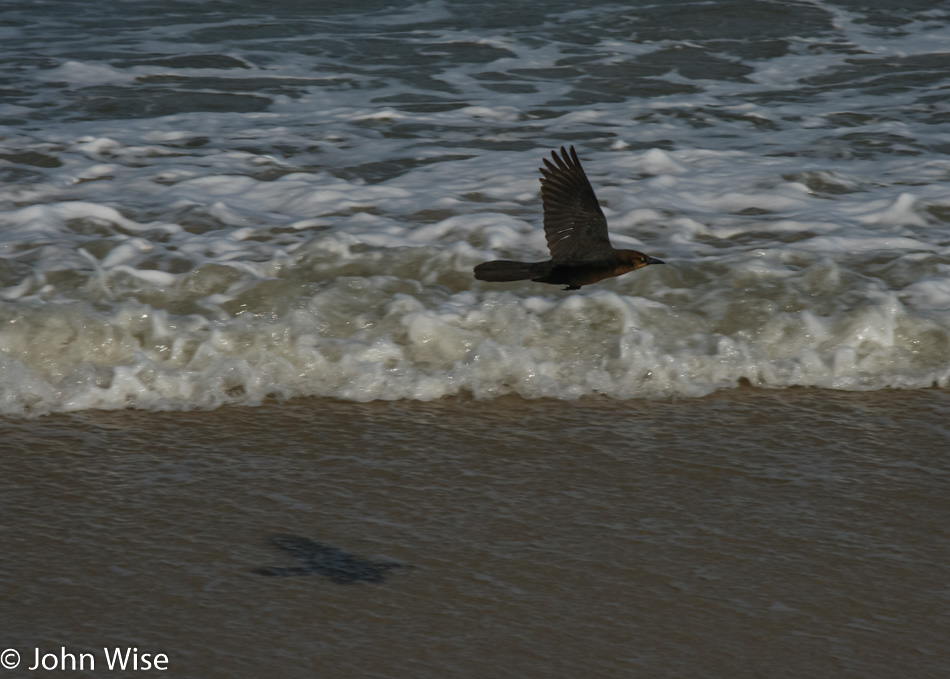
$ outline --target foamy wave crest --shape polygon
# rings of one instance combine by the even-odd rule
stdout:
[[[262,308],[283,299],[283,311],[228,313],[223,310],[239,297],[217,293],[201,303],[218,306],[216,313],[175,313],[130,300],[101,310],[86,302],[4,305],[0,333],[0,412],[10,415],[99,408],[208,409],[229,403],[256,404],[268,397],[323,396],[358,401],[381,399],[431,399],[462,394],[486,399],[513,393],[529,398],[700,396],[745,382],[763,387],[814,386],[838,389],[913,388],[950,385],[950,327],[927,302],[938,304],[950,293],[939,281],[923,282],[901,295],[887,290],[867,291],[861,304],[836,303],[849,294],[830,295],[824,303],[803,307],[801,300],[814,298],[823,284],[840,275],[833,263],[819,262],[785,282],[781,296],[767,285],[748,286],[738,294],[692,294],[672,285],[682,276],[672,268],[638,284],[655,289],[654,299],[602,289],[568,296],[526,296],[487,290],[451,292],[447,286],[429,286],[397,276],[342,276],[316,288],[285,282],[259,281],[240,303]],[[743,276],[727,281],[733,289]]]

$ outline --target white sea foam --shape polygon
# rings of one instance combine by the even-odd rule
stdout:
[[[90,408],[200,408],[309,394],[356,400],[521,395],[528,398],[698,396],[740,384],[861,389],[948,387],[950,360],[950,197],[946,107],[932,94],[947,86],[939,39],[947,13],[907,15],[900,32],[881,29],[864,15],[824,2],[802,4],[786,32],[733,44],[701,27],[669,27],[660,4],[633,10],[615,5],[534,16],[525,8],[494,28],[452,4],[431,2],[309,22],[305,41],[293,32],[297,19],[270,17],[287,35],[262,41],[251,5],[244,16],[158,17],[143,37],[134,18],[107,17],[78,29],[49,21],[42,36],[20,11],[1,10],[18,29],[1,48],[22,94],[0,112],[0,414],[29,414]],[[536,283],[487,284],[473,280],[471,267],[490,258],[546,259],[536,168],[551,149],[574,143],[604,206],[615,245],[641,249],[668,262],[571,293]],[[142,48],[116,53],[116,36]],[[44,54],[43,65],[19,60],[26,53]]]

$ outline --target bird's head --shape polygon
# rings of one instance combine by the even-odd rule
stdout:
[[[618,250],[619,258],[621,263],[627,270],[631,271],[653,264],[664,264],[665,262],[633,250]]]

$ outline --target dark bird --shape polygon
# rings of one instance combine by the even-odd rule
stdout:
[[[325,576],[340,584],[348,584],[361,581],[368,582],[383,582],[387,570],[403,566],[395,562],[374,562],[360,559],[340,549],[302,537],[293,535],[276,535],[271,538],[272,543],[302,562],[304,566],[288,567],[270,567],[255,569],[256,574],[267,576],[295,576],[317,574]]]
[[[544,220],[544,230],[551,259],[543,262],[524,262],[497,260],[479,264],[474,269],[475,278],[482,281],[499,282],[526,280],[545,283],[566,285],[565,290],[574,290],[610,277],[618,276],[651,264],[665,263],[635,250],[618,250],[611,245],[607,230],[607,222],[591,185],[581,165],[573,146],[567,152],[562,146],[559,155],[552,151],[553,162],[543,158],[541,185]]]

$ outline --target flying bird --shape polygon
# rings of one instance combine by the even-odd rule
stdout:
[[[618,276],[651,264],[665,263],[635,250],[616,249],[611,245],[607,230],[607,222],[591,185],[583,169],[573,146],[567,152],[562,146],[559,155],[552,150],[553,163],[544,157],[540,178],[544,220],[544,230],[551,259],[543,262],[525,262],[497,260],[479,264],[474,269],[475,278],[482,281],[497,282],[528,280],[545,283],[566,285],[565,290],[574,290],[610,277]]]

